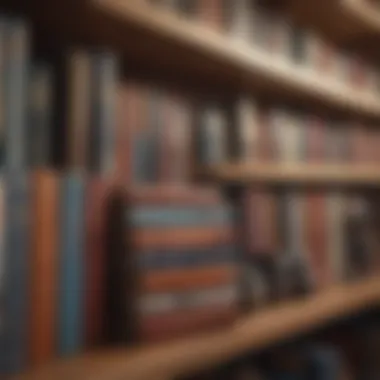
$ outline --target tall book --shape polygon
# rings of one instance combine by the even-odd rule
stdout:
[[[2,27],[5,33],[4,50],[3,49],[5,79],[4,80],[4,100],[5,140],[5,145],[4,149],[5,153],[5,165],[8,171],[19,170],[24,170],[26,163],[26,105],[27,83],[27,75],[29,60],[29,32],[28,27],[23,20],[15,19],[10,19],[5,21]]]
[[[62,179],[60,203],[60,232],[59,237],[60,255],[59,260],[58,321],[58,353],[63,356],[77,353],[83,348],[84,334],[84,221],[84,183],[83,179],[79,174],[69,173]]]
[[[31,367],[36,367],[47,363],[54,358],[56,351],[56,335],[58,275],[58,231],[59,181],[58,176],[53,172],[40,170],[33,172],[31,179],[31,215],[33,215],[33,222],[31,226],[30,266],[30,290],[31,294],[30,303],[30,329],[29,351]]]
[[[178,94],[168,92],[163,97],[161,106],[162,120],[160,137],[159,168],[159,178],[160,182],[169,182],[176,183],[186,181],[189,175],[190,169],[190,164],[191,142],[190,138],[191,128],[190,106],[186,103],[185,99]]]
[[[115,54],[104,52],[93,53],[91,57],[91,82],[92,86],[91,91],[91,107],[89,137],[90,142],[89,151],[89,168],[92,172],[107,176],[114,173],[115,165],[114,161],[115,139],[115,121],[114,116],[116,108],[116,81],[118,77],[118,62]]]
[[[66,136],[65,141],[56,141],[57,145],[66,143],[65,166],[71,169],[78,170],[83,170],[87,169],[89,149],[88,145],[89,141],[89,136],[91,105],[91,94],[92,90],[91,85],[91,59],[88,53],[80,50],[68,51],[66,56],[61,80],[65,82],[62,84],[65,99],[63,109],[64,113],[62,116],[65,121],[64,129]]]
[[[85,314],[84,318],[85,324],[85,343],[86,347],[91,348],[104,342],[105,336],[104,324],[105,324],[106,285],[107,247],[106,241],[107,235],[107,217],[109,209],[109,198],[112,188],[112,184],[108,181],[99,177],[92,177],[86,182],[85,197],[85,270],[84,274],[85,278]]]
[[[4,227],[2,235],[2,301],[2,327],[0,365],[0,373],[16,372],[25,369],[27,364],[29,312],[28,306],[30,301],[29,292],[29,261],[28,254],[29,250],[30,200],[30,187],[29,176],[24,172],[20,171],[11,175],[6,174],[3,178],[4,200],[3,215]]]
[[[34,168],[48,167],[51,163],[51,139],[53,95],[53,81],[51,68],[46,64],[40,64],[32,66],[29,78],[28,105],[28,119],[27,156],[27,161],[28,165]]]
[[[305,243],[308,256],[316,286],[319,288],[329,285],[332,280],[332,269],[329,262],[327,226],[327,201],[325,192],[320,189],[312,189],[307,192],[305,202],[305,223]],[[326,126],[323,121],[318,118],[310,117],[307,121],[306,127],[307,129],[305,136],[305,158],[308,163],[323,163],[326,159],[326,141],[327,135]]]

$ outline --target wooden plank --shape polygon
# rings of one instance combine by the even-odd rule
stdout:
[[[206,180],[243,184],[248,183],[265,183],[277,185],[295,184],[298,185],[318,185],[349,186],[358,187],[362,186],[371,187],[380,187],[380,174],[378,166],[321,164],[243,164],[225,164],[210,168],[205,169],[200,171],[200,177]]]
[[[295,335],[307,332],[337,319],[355,314],[379,303],[380,299],[380,278],[373,277],[356,283],[335,286],[331,288],[297,301],[289,302],[256,312],[240,320],[233,326],[222,331],[210,334],[206,334],[170,343],[132,349],[122,349],[111,351],[86,354],[77,358],[57,362],[37,371],[14,377],[13,380],[49,380],[53,379],[90,380],[117,380],[121,379],[136,380],[147,380],[153,378],[165,380],[172,380],[177,376],[193,374],[205,369],[210,368],[240,355],[248,351],[258,350]]]

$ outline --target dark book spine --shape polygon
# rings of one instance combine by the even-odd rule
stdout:
[[[29,59],[29,33],[27,25],[22,20],[11,20],[6,22],[5,32],[6,37],[4,53],[6,74],[5,79],[5,90],[4,97],[5,101],[4,116],[6,125],[5,128],[5,166],[9,171],[24,169],[26,164],[26,114],[27,74]]]
[[[105,338],[104,333],[105,311],[104,313],[106,290],[106,267],[107,263],[106,254],[106,228],[109,198],[111,189],[111,185],[104,180],[94,178],[88,181],[86,188],[85,213],[86,222],[85,225],[85,236],[86,240],[85,245],[85,341],[86,347],[91,348],[103,342]]]
[[[29,242],[30,204],[29,177],[25,172],[21,172],[5,176],[5,228],[3,245],[4,253],[2,276],[5,291],[2,299],[5,312],[2,323],[3,337],[3,351],[0,359],[2,372],[17,372],[25,369],[27,364],[27,351],[29,315],[29,268],[28,261]]]
[[[50,136],[52,125],[52,106],[53,102],[52,98],[53,94],[52,85],[52,72],[48,66],[44,65],[38,65],[31,68],[29,83],[28,121],[27,152],[27,161],[29,166],[38,168],[50,166],[51,162],[50,144],[51,140]]]
[[[84,189],[83,179],[79,176],[74,174],[68,174],[62,181],[61,198],[60,203],[60,234],[59,289],[58,346],[58,350],[60,355],[69,355],[77,352],[83,347],[84,333],[84,301],[83,297],[84,287]]]
[[[91,60],[91,81],[92,85],[91,96],[91,121],[90,142],[91,140],[90,150],[89,167],[92,172],[101,174],[107,176],[114,173],[115,167],[114,157],[115,145],[115,135],[116,125],[114,116],[116,108],[116,82],[118,75],[118,61],[115,55],[108,53],[100,53],[94,55]]]

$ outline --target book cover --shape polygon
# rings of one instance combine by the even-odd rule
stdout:
[[[27,134],[26,130],[27,74],[29,67],[29,29],[25,22],[19,19],[10,19],[5,21],[5,26],[4,59],[5,71],[6,73],[4,83],[4,99],[5,141],[5,163],[7,170],[24,170],[26,163],[26,154]]]
[[[58,353],[63,356],[77,353],[83,348],[84,340],[84,183],[83,179],[79,174],[69,173],[62,180],[61,184],[60,207],[60,225],[59,244],[60,248],[59,263],[58,314],[58,335],[57,339],[58,347]]]
[[[48,167],[51,163],[51,138],[53,103],[53,87],[52,71],[48,64],[37,64],[32,67],[29,76],[28,103],[28,113],[27,162],[28,166],[35,168]]]
[[[32,220],[30,233],[31,237],[30,255],[29,259],[30,267],[30,309],[29,313],[30,323],[29,355],[31,367],[38,367],[49,362],[55,357],[56,349],[56,330],[58,291],[58,234],[59,178],[53,171],[39,170],[32,173],[31,178],[31,212]]]
[[[91,66],[91,72],[90,76],[91,84],[91,95],[90,93],[91,105],[89,137],[90,142],[89,151],[89,168],[91,172],[107,176],[114,173],[115,167],[114,159],[115,143],[115,129],[116,93],[117,88],[116,83],[118,76],[118,60],[114,54],[105,52],[92,53],[90,64]]]
[[[4,230],[3,235],[2,286],[3,290],[2,299],[3,312],[2,319],[2,335],[1,344],[2,352],[0,356],[0,373],[7,373],[18,372],[26,369],[28,358],[28,340],[29,312],[29,283],[30,279],[29,270],[30,215],[30,182],[28,173],[20,171],[18,173],[4,176],[4,191],[5,195],[4,214]]]

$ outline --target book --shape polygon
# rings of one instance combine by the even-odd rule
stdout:
[[[170,340],[188,335],[192,336],[193,334],[197,333],[214,331],[230,325],[236,320],[239,315],[239,310],[236,305],[228,306],[223,305],[221,306],[207,306],[191,310],[181,311],[160,315],[143,318],[140,324],[140,329],[139,340],[143,342],[154,342]]]
[[[201,164],[206,165],[213,165],[220,164],[226,161],[228,153],[227,136],[227,116],[219,106],[212,105],[204,107],[200,112],[199,123],[197,127],[197,146],[198,150],[197,153]]]
[[[176,93],[168,92],[163,95],[161,112],[163,120],[161,127],[160,140],[159,167],[159,178],[160,182],[173,183],[184,181],[188,178],[190,170],[191,136],[191,125],[190,108],[183,97]]]
[[[196,14],[199,21],[212,30],[220,32],[224,32],[226,25],[226,21],[224,11],[224,4],[223,0],[205,0],[197,2],[197,7]]]
[[[115,166],[114,160],[115,140],[115,120],[114,116],[116,108],[116,82],[118,78],[118,60],[114,54],[107,52],[97,52],[92,54],[90,63],[91,97],[91,106],[89,136],[90,141],[89,150],[89,170],[94,173],[99,173],[104,176],[108,176],[114,174]]]
[[[45,168],[51,165],[51,136],[53,104],[53,76],[52,68],[47,64],[42,63],[32,66],[29,76],[28,103],[28,119],[27,154],[27,161],[29,167],[36,168]]]
[[[254,35],[254,26],[256,13],[256,9],[255,2],[250,0],[239,0],[233,2],[226,9],[229,15],[228,30],[230,36],[237,42],[242,42],[250,45],[253,41]]]
[[[84,182],[82,177],[76,173],[67,173],[62,180],[60,202],[60,225],[59,238],[60,252],[59,256],[58,315],[58,330],[57,342],[59,355],[64,356],[71,355],[79,352],[83,348],[84,342],[84,226]]]
[[[92,80],[91,75],[91,58],[89,54],[81,50],[73,50],[66,53],[65,61],[62,69],[61,78],[64,96],[63,103],[63,112],[65,137],[65,141],[60,141],[56,144],[66,144],[66,152],[64,160],[65,167],[75,170],[79,169],[83,171],[88,168],[89,143],[90,139],[89,135],[90,125],[91,103],[91,94],[93,91],[91,87]],[[58,85],[57,91],[60,90]],[[57,58],[62,60],[62,57]]]
[[[147,272],[143,274],[140,280],[141,292],[142,294],[155,292],[176,291],[204,288],[205,287],[210,287],[234,282],[237,278],[237,271],[232,262],[223,265],[203,266],[196,268],[187,269],[183,264],[176,269]]]
[[[4,224],[2,248],[3,252],[2,269],[2,309],[4,314],[2,320],[2,335],[0,345],[2,351],[0,357],[0,374],[14,373],[26,369],[28,361],[29,309],[30,296],[29,289],[29,246],[30,232],[29,228],[30,222],[30,182],[29,175],[25,172],[19,171],[12,174],[5,174],[3,178],[4,194]]]
[[[29,42],[30,35],[28,26],[22,19],[6,19],[4,27],[5,35],[4,48],[3,52],[4,56],[4,66],[5,78],[7,78],[4,82],[4,111],[5,127],[4,131],[5,135],[5,163],[6,169],[10,171],[19,170],[24,170],[26,165],[27,143],[26,138],[27,134],[26,125],[27,95],[27,74],[29,67]]]
[[[56,349],[56,335],[58,275],[58,217],[59,179],[56,173],[46,170],[39,170],[32,173],[31,180],[31,214],[33,218],[30,232],[31,240],[29,264],[30,268],[30,309],[29,313],[30,322],[29,359],[32,367],[38,367],[49,362],[55,357]]]
[[[84,302],[85,342],[85,346],[91,348],[105,342],[105,331],[104,326],[105,322],[106,289],[107,243],[107,224],[109,209],[109,198],[111,194],[113,185],[111,181],[98,176],[87,179],[85,187],[85,248],[84,259],[85,267],[84,274],[85,298]]]

